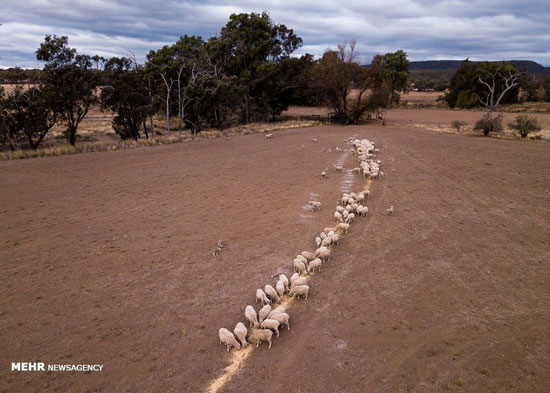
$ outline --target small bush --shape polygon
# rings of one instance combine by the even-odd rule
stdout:
[[[479,95],[471,90],[462,90],[459,94],[457,100],[456,105],[458,108],[469,109],[473,108],[479,105]]]
[[[502,114],[499,114],[493,118],[491,112],[487,112],[481,119],[477,121],[473,130],[482,131],[483,135],[487,136],[491,133],[499,133],[503,131],[502,118],[503,120]]]
[[[516,132],[520,134],[521,138],[525,138],[529,135],[527,134],[538,131],[541,129],[535,117],[530,117],[526,115],[520,115],[515,118],[515,121],[508,124],[508,127],[512,129]]]
[[[460,132],[461,128],[465,126],[467,123],[462,121],[456,120],[455,120],[451,122],[451,126],[454,128],[456,128],[457,132]]]

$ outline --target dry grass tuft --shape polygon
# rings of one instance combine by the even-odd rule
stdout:
[[[278,123],[255,123],[229,128],[223,131],[217,130],[204,130],[194,136],[187,130],[180,134],[164,135],[157,136],[153,139],[139,139],[136,141],[123,141],[109,138],[103,141],[98,141],[99,134],[88,129],[79,132],[78,142],[75,147],[66,144],[43,147],[36,150],[29,150],[25,149],[0,152],[0,160],[9,160],[53,156],[59,156],[82,153],[104,151],[110,151],[148,146],[162,145],[187,142],[195,140],[208,140],[231,136],[245,135],[257,133],[265,133],[285,129],[308,127],[319,125],[319,122],[309,121],[291,120]],[[63,139],[62,131],[57,129],[53,136],[59,140]],[[114,133],[110,127],[111,132],[101,128],[99,132],[104,134],[110,132]]]

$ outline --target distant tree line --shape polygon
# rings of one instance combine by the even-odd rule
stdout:
[[[509,62],[472,62],[466,59],[461,64],[451,79],[445,96],[445,100],[451,108],[461,108],[468,109],[476,107],[485,107],[489,109],[494,109],[502,104],[511,104],[528,101],[533,102],[550,102],[550,77],[530,74],[518,69],[515,65]]]
[[[283,24],[275,24],[266,12],[233,14],[218,36],[205,40],[201,37],[184,35],[176,43],[148,52],[145,64],[139,64],[133,55],[108,59],[80,54],[68,45],[68,37],[47,36],[36,52],[36,58],[44,64],[43,70],[12,69],[0,71],[0,80],[15,86],[7,93],[0,91],[0,142],[12,147],[23,142],[35,150],[55,125],[63,125],[65,139],[74,146],[77,141],[77,131],[80,123],[94,105],[113,112],[112,127],[120,139],[152,138],[155,134],[154,116],[165,116],[167,131],[182,132],[184,128],[196,133],[211,126],[221,130],[234,123],[273,120],[291,105],[330,105],[333,109],[333,119],[342,124],[357,123],[366,112],[388,107],[399,99],[398,91],[407,89],[409,71],[406,53],[402,51],[375,56],[369,67],[359,66],[354,41],[339,46],[337,50],[328,50],[319,61],[309,54],[291,58],[292,53],[302,45],[302,39]]]

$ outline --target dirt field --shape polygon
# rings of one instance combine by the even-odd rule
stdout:
[[[291,330],[284,330],[269,351],[265,345],[253,351],[241,370],[219,391],[224,392],[547,392],[550,375],[550,144],[543,141],[517,141],[436,133],[405,125],[411,116],[420,116],[420,111],[396,111],[388,126],[321,127],[275,132],[273,141],[252,135],[120,151],[0,162],[1,205],[0,392],[200,392],[222,373],[231,356],[216,338],[219,327],[231,328],[244,319],[244,306],[254,303],[256,289],[274,281],[272,274],[289,271],[293,255],[313,248],[315,235],[330,223],[335,202],[343,190],[362,190],[364,179],[330,171],[328,181],[319,180],[321,170],[339,162],[352,169],[356,159],[341,152],[321,153],[322,148],[341,146],[351,134],[376,141],[385,177],[370,184],[369,217],[354,224],[321,272],[311,279],[310,299],[295,301],[290,308]],[[102,373],[10,372],[13,361],[40,361],[50,364],[104,364]],[[313,213],[304,206],[314,197],[324,203],[320,213]],[[219,238],[228,244],[218,259],[210,255]],[[442,123],[456,119],[441,111],[430,111]],[[389,218],[381,213],[392,204],[396,214]]]
[[[401,95],[401,100],[411,102],[436,102],[438,98],[444,95],[444,92],[423,92],[411,91]]]

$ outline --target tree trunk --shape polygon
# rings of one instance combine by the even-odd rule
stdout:
[[[250,123],[250,98],[248,94],[249,93],[247,93],[244,98],[245,104],[245,123]]]
[[[68,128],[69,138],[69,143],[73,146],[75,146],[76,142],[76,133],[77,129],[74,125],[70,125]]]
[[[166,102],[166,116],[167,128],[168,134],[170,131],[170,123],[169,100],[169,93],[168,91]]]
[[[146,123],[146,118],[144,118],[143,121],[143,126],[146,140],[147,139],[149,139],[147,126]]]

